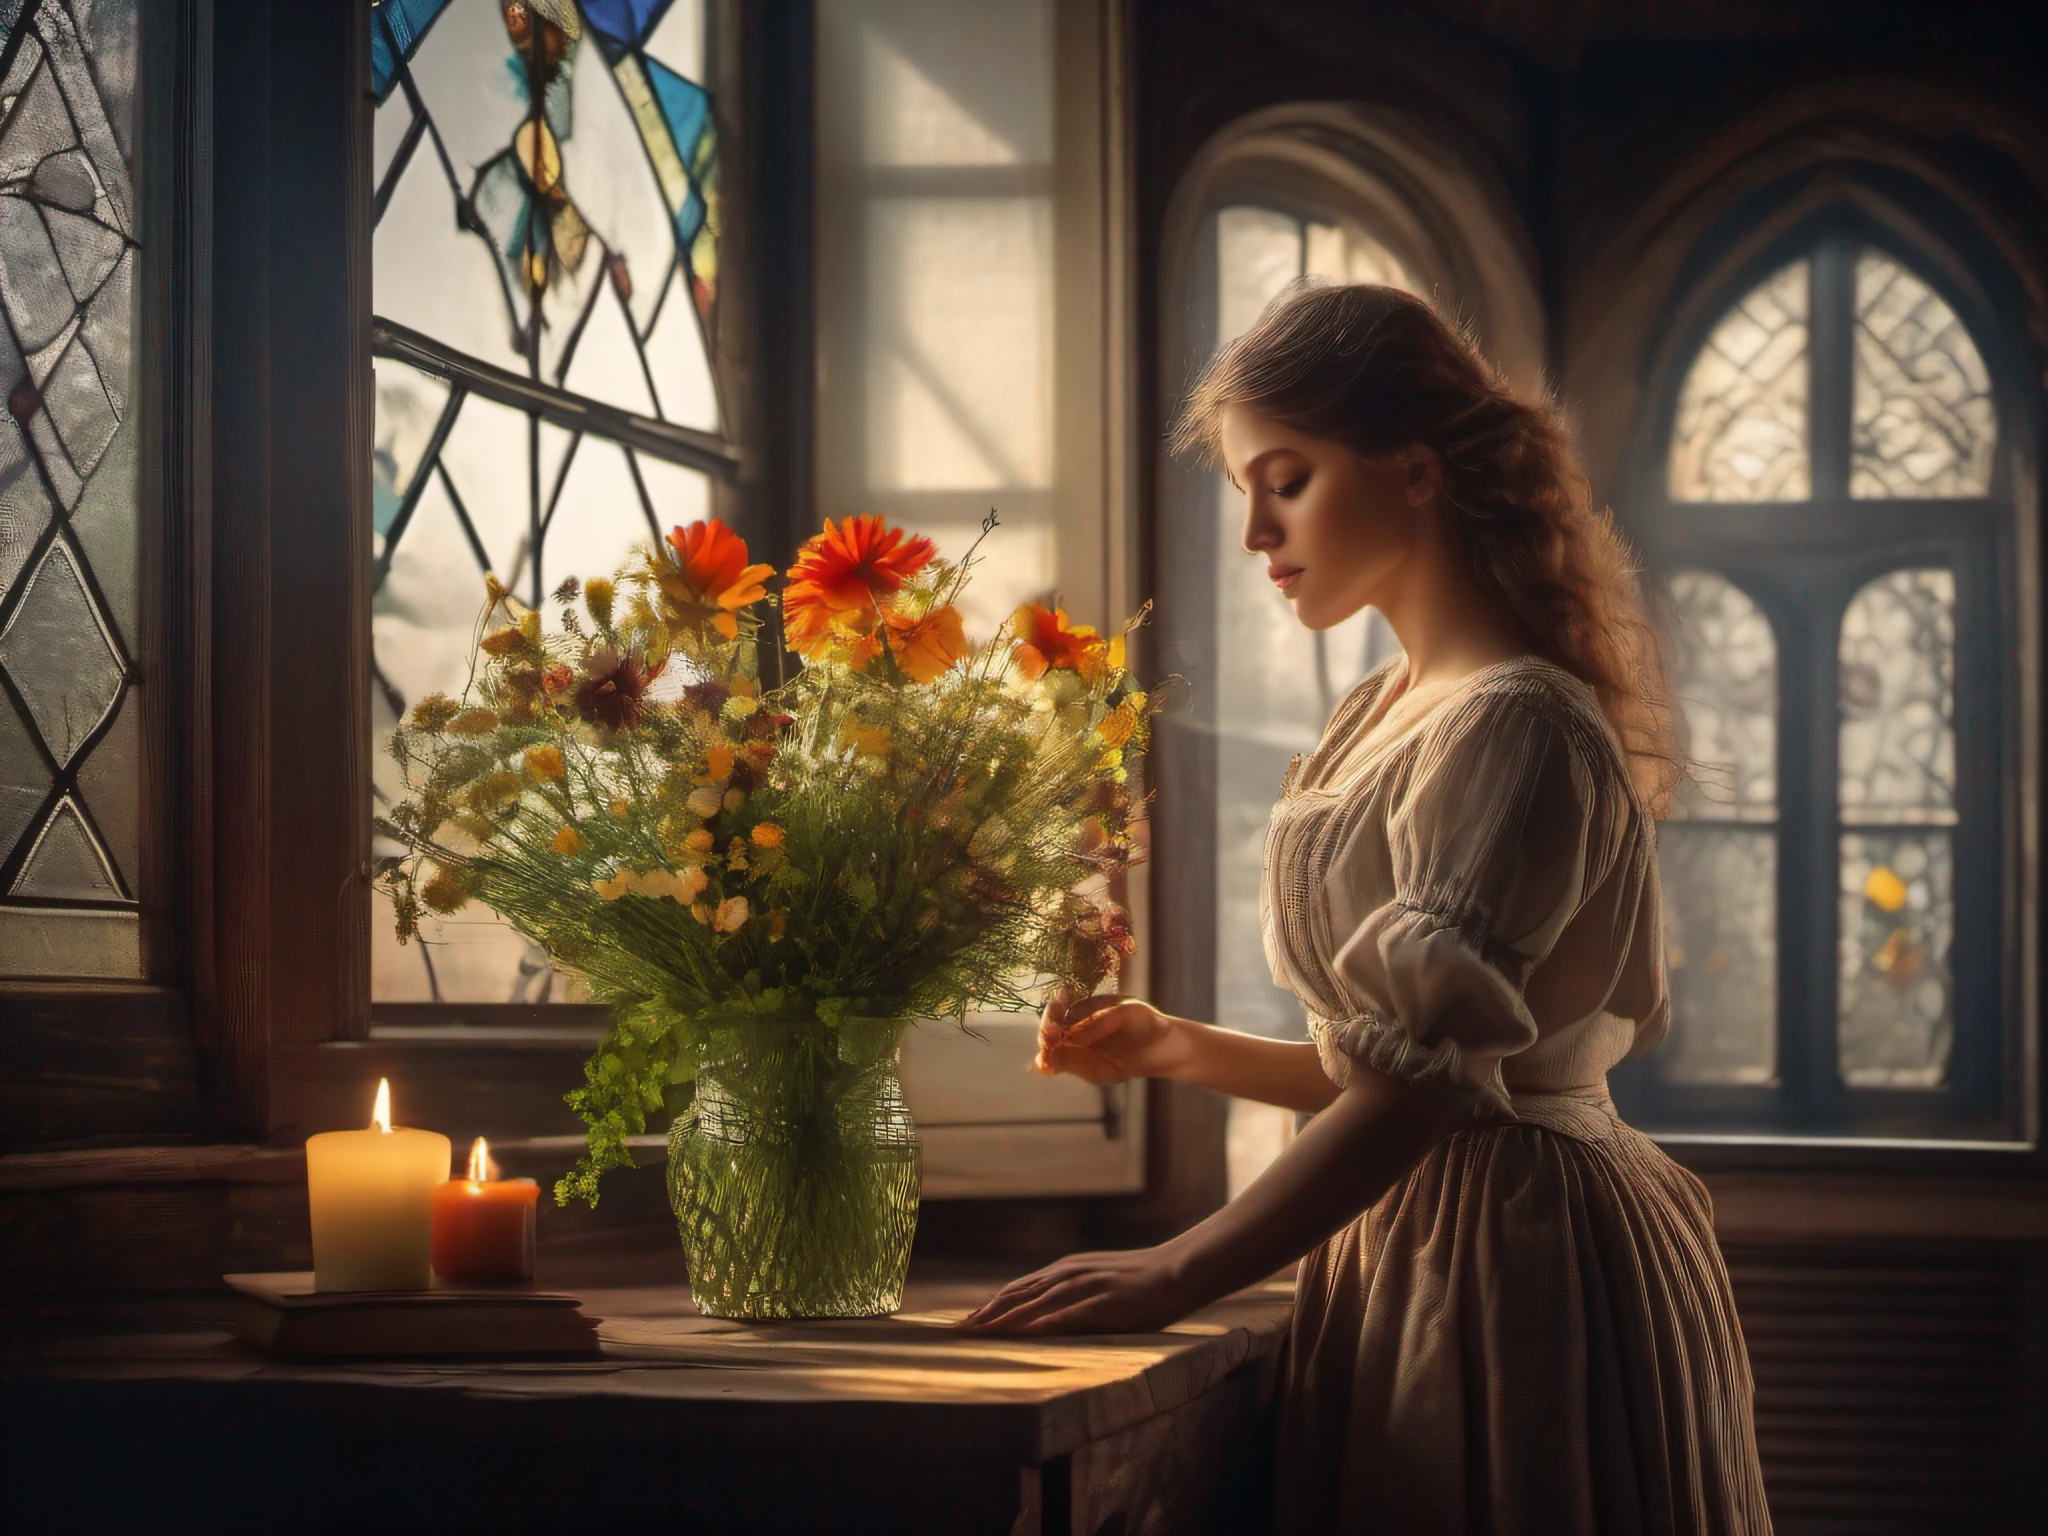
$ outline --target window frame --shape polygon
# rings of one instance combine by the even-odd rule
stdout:
[[[2025,363],[1993,318],[1999,306],[1972,275],[2001,275],[1980,253],[1961,259],[1953,225],[1936,234],[1895,203],[1896,187],[1747,213],[1701,246],[1676,290],[1688,295],[1651,350],[1627,473],[1630,530],[1660,577],[1684,568],[1710,571],[1734,583],[1770,620],[1778,653],[1778,1084],[1771,1087],[1678,1085],[1658,1081],[1654,1059],[1618,1065],[1611,1079],[1622,1112],[1663,1141],[1738,1160],[1770,1145],[1852,1159],[1898,1149],[1959,1158],[1961,1166],[2034,1153],[2033,1020],[2023,957],[2032,893],[2023,804],[2028,726],[2022,704],[2024,605],[2039,602],[2039,579],[2019,559],[2038,398]],[[1833,691],[1842,615],[1864,583],[1891,570],[1948,567],[1956,580],[1956,917],[1952,960],[1956,1030],[1951,1081],[1944,1089],[1848,1088],[1836,1072],[1839,893],[1838,710]],[[1991,375],[1998,436],[1990,494],[1973,498],[1862,499],[1849,496],[1855,253],[1866,248],[1894,259],[1948,303],[1971,334]],[[1669,496],[1668,455],[1681,385],[1702,344],[1730,307],[1771,274],[1801,257],[1814,261],[1809,313],[1811,497],[1798,503],[1677,502]],[[1962,870],[1990,868],[1990,880],[1964,882]]]

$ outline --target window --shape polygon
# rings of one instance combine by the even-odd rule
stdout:
[[[701,0],[621,0],[548,6],[480,0],[385,0],[372,11],[372,89],[376,93],[373,281],[376,411],[373,481],[373,689],[377,802],[396,793],[396,768],[381,747],[405,709],[433,690],[461,694],[486,570],[534,605],[565,578],[609,574],[631,550],[710,513],[712,481],[736,472],[711,361],[718,320],[719,128],[702,80],[708,40]],[[374,1002],[537,1005],[565,994],[543,954],[489,914],[437,919],[418,943],[400,947],[379,896],[372,896]]]
[[[138,17],[135,5],[81,6],[42,0],[11,25],[0,61],[0,387],[7,391],[0,427],[0,948],[9,974],[134,980],[145,975],[140,896],[143,852],[143,662],[148,659],[141,591],[134,314],[143,252],[134,183]]]
[[[1162,927],[1181,938],[1163,981],[1162,1005],[1227,1026],[1291,1040],[1308,1037],[1299,1001],[1272,982],[1261,941],[1259,893],[1266,828],[1289,759],[1314,747],[1338,700],[1399,647],[1384,620],[1371,609],[1326,632],[1305,631],[1241,545],[1245,502],[1224,476],[1169,462],[1161,467],[1160,595],[1164,666],[1189,678],[1186,713],[1163,720],[1160,734]],[[1505,276],[1519,270],[1506,258],[1482,281],[1472,252],[1505,245],[1491,211],[1456,168],[1410,127],[1303,108],[1300,123],[1256,120],[1212,149],[1180,190],[1178,286],[1168,290],[1164,359],[1169,413],[1214,351],[1247,329],[1284,286],[1304,275],[1401,287],[1474,317],[1506,363],[1533,374],[1534,302]],[[1293,1112],[1233,1099],[1225,1132],[1227,1187],[1233,1195],[1267,1166],[1294,1133]],[[1443,201],[1420,208],[1408,194],[1424,164]]]
[[[1661,860],[1674,1019],[1667,1045],[1616,1075],[1625,1110],[1662,1130],[2009,1141],[2021,1135],[2008,762],[2016,748],[2011,494],[1986,328],[1939,266],[1872,221],[1844,215],[1812,222],[1753,261],[1701,316],[1654,434],[1659,449],[1636,526],[1668,577],[1675,624],[1675,687],[1698,772],[1661,834]]]
[[[970,636],[985,638],[1025,599],[1056,597],[1076,619],[1100,626],[1123,617],[1137,602],[1124,483],[1122,290],[1116,275],[1123,257],[1114,78],[1114,9],[1095,0],[822,0],[817,7],[817,300],[816,519],[873,512],[932,537],[946,557],[963,555],[992,507],[1000,520],[962,605]],[[1038,1021],[1025,1013],[988,1013],[909,1032],[904,1049],[905,1089],[923,1132],[927,1195],[1133,1193],[1145,1183],[1146,1096],[1142,1083],[1106,1088],[1027,1075]],[[1146,938],[1141,888],[1122,892]]]

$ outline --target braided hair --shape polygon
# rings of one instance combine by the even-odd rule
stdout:
[[[1398,289],[1371,285],[1330,286],[1309,279],[1296,283],[1244,334],[1218,352],[1200,375],[1173,434],[1172,450],[1216,460],[1222,410],[1236,404],[1306,434],[1344,443],[1374,461],[1416,444],[1433,449],[1441,463],[1441,482],[1470,571],[1520,621],[1542,656],[1589,684],[1627,754],[1632,779],[1650,807],[1661,815],[1684,768],[1674,737],[1664,647],[1649,614],[1630,549],[1607,510],[1596,506],[1555,407],[1522,401],[1472,343],[1425,302]]]

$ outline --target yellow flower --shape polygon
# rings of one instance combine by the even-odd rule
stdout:
[[[633,878],[630,872],[622,871],[608,879],[599,879],[591,881],[593,890],[606,901],[616,901],[629,892],[633,884]]]
[[[699,901],[692,904],[689,910],[693,918],[701,924],[710,925],[713,915],[712,908],[706,903]]]
[[[497,827],[484,817],[469,813],[460,813],[450,818],[452,824],[480,845],[488,842],[497,832]]]
[[[504,810],[517,802],[520,792],[519,781],[511,772],[501,769],[486,775],[470,788],[468,795],[471,807],[486,813]]]
[[[756,825],[751,831],[750,835],[753,842],[758,846],[766,848],[777,848],[782,846],[784,841],[784,829],[775,823],[764,822]]]
[[[729,745],[718,743],[707,749],[705,772],[693,781],[699,785],[722,784],[731,776],[733,764],[733,751]]]
[[[426,906],[437,913],[452,914],[466,904],[468,896],[457,873],[444,868],[436,867],[434,875],[420,890],[420,897]]]
[[[430,731],[440,731],[458,715],[460,707],[444,693],[435,692],[420,700],[411,711],[411,722],[414,727]]]
[[[536,784],[563,781],[566,776],[566,768],[561,752],[553,746],[544,745],[532,749],[523,757],[522,770],[529,782]]]
[[[474,707],[457,713],[446,725],[451,734],[473,737],[485,736],[498,729],[500,722],[498,715],[486,708]]]
[[[893,744],[891,734],[886,727],[868,725],[852,715],[847,715],[840,728],[838,738],[841,745],[848,746],[860,754],[879,757],[887,754]]]
[[[1117,749],[1131,738],[1137,723],[1137,718],[1127,705],[1120,705],[1100,723],[1097,729],[1106,746]]]
[[[586,607],[592,619],[601,626],[609,627],[612,622],[615,588],[611,580],[600,577],[587,581],[584,585],[583,594]]]
[[[729,934],[737,931],[747,921],[749,913],[747,898],[743,896],[733,896],[725,899],[718,905],[713,925],[716,931]]]
[[[707,818],[717,813],[721,806],[723,798],[717,786],[704,786],[693,790],[685,802],[686,808],[692,813],[700,817]]]
[[[523,616],[519,623],[502,627],[485,636],[480,643],[481,649],[487,654],[503,658],[526,654],[532,647],[533,642],[527,633],[525,618],[530,616]]]
[[[689,833],[684,840],[684,846],[690,851],[703,853],[711,850],[715,841],[713,835],[708,829],[700,827]]]
[[[659,869],[633,875],[632,892],[652,899],[659,899],[675,895],[675,877],[670,871]]]
[[[550,845],[556,852],[566,857],[571,857],[581,852],[585,845],[585,840],[574,826],[565,826],[557,832]]]
[[[1884,864],[1873,868],[1866,880],[1864,890],[1867,899],[1882,910],[1889,913],[1901,910],[1907,901],[1907,887],[1898,875]]]
[[[678,872],[675,881],[674,899],[683,904],[693,903],[705,890],[710,882],[703,867],[690,865]]]

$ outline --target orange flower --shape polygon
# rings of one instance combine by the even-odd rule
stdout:
[[[880,516],[864,515],[835,522],[827,518],[822,532],[806,541],[789,573],[784,599],[785,624],[791,649],[807,656],[870,634],[882,603],[934,558],[937,550],[931,540],[888,527]]]
[[[653,572],[666,600],[670,621],[701,631],[707,625],[729,640],[738,636],[737,611],[765,595],[764,579],[772,573],[772,566],[748,563],[746,543],[716,518],[673,529],[653,558]]]
[[[927,683],[942,674],[966,653],[967,648],[961,616],[952,605],[941,605],[917,620],[890,612],[885,618],[888,643],[899,665],[916,683]]]
[[[1021,605],[1011,621],[1019,642],[1015,660],[1020,671],[1028,678],[1037,679],[1049,670],[1070,670],[1092,680],[1109,664],[1109,647],[1092,626],[1070,624],[1063,609],[1049,609],[1035,602]]]

